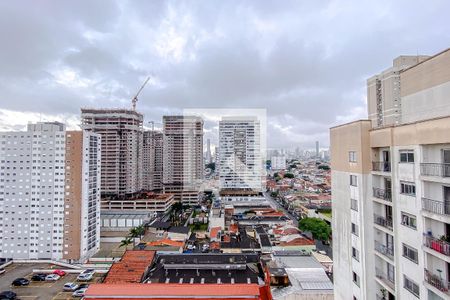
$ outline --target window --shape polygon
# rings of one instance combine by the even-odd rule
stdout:
[[[418,263],[418,254],[417,250],[405,244],[403,244],[403,257],[405,257],[412,261],[416,263]]]
[[[356,248],[352,247],[352,257],[357,261],[359,261],[359,252]]]
[[[357,236],[359,236],[358,230],[359,231],[358,227],[359,226],[353,223],[351,223],[351,227],[352,233],[353,234]]]
[[[419,286],[413,281],[406,276],[404,274],[404,288],[410,292],[418,298],[420,298],[420,293]]]
[[[353,273],[353,281],[359,288],[360,284],[360,279],[358,275],[354,272]]]
[[[355,211],[358,211],[358,204],[357,200],[353,199],[349,199],[351,200],[351,209]]]
[[[355,151],[349,151],[349,162],[357,162],[356,153]]]
[[[415,196],[416,193],[415,186],[413,183],[401,182],[400,184],[401,186],[400,193],[403,194],[414,196]]]
[[[401,215],[401,224],[405,226],[409,227],[413,229],[417,229],[416,217],[412,215],[402,212]]]
[[[414,151],[412,150],[400,150],[400,162],[403,163],[414,163]]]
[[[357,176],[355,175],[350,175],[350,184],[351,186],[355,186],[356,188],[357,184]]]

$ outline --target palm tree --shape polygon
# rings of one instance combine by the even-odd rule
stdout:
[[[127,248],[129,245],[133,243],[134,245],[134,240],[133,240],[129,237],[126,238],[121,241],[121,243],[119,247],[123,247]]]
[[[140,225],[135,228],[140,239],[142,239],[142,238],[145,234],[145,227],[144,225]]]

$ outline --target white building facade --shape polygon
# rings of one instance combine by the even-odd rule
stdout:
[[[254,117],[223,117],[219,124],[219,186],[221,190],[246,190],[258,192],[262,191],[262,176],[263,170],[260,145],[260,122]]]
[[[450,146],[450,49],[398,72],[397,88],[401,87],[400,94],[401,110],[391,118],[379,117],[338,126],[331,129],[332,190],[333,204],[333,238],[335,299],[350,299],[349,290],[353,293],[353,299],[450,299]],[[373,99],[369,96],[369,110],[374,107]]]

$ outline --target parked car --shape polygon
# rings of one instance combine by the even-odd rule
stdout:
[[[3,268],[0,268],[0,275],[5,273],[7,271]]]
[[[55,270],[51,273],[56,274],[62,277],[62,276],[66,275],[66,272],[62,270],[56,269],[58,270]]]
[[[28,279],[24,278],[18,278],[16,279],[12,282],[13,287],[14,286],[24,286],[29,285],[30,281]]]
[[[84,297],[85,293],[87,289],[87,288],[83,289],[79,289],[72,293],[72,296],[75,297]]]
[[[50,274],[46,276],[45,279],[47,281],[56,281],[60,279],[62,277],[56,274]]]
[[[87,269],[82,272],[79,274],[95,274],[95,269]]]
[[[93,274],[91,273],[82,273],[77,276],[77,280],[82,281],[89,281],[93,278]]]
[[[0,293],[0,299],[5,300],[12,300],[17,299],[17,294],[11,291],[5,291]]]
[[[66,282],[68,283],[64,284],[63,289],[65,291],[74,291],[78,289],[79,289],[79,287],[76,283],[72,282]]]
[[[34,274],[31,278],[32,281],[45,281],[45,279],[47,275],[45,274]]]
[[[89,286],[89,284],[79,284],[77,290],[80,289],[87,289]]]

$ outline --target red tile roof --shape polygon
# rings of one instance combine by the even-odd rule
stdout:
[[[210,238],[217,238],[219,231],[220,233],[221,227],[219,226],[217,227],[212,227],[210,231]]]
[[[111,267],[104,280],[104,283],[114,284],[131,283],[139,283],[145,270],[151,263],[155,255],[155,251],[137,250],[127,250],[124,254],[119,262],[115,262]]]
[[[184,246],[184,242],[180,241],[174,241],[170,239],[163,239],[155,241],[145,243],[150,246],[167,246],[182,247]]]
[[[91,284],[88,289],[85,295],[84,299],[166,299],[196,299],[200,298],[209,299],[252,299],[269,300],[272,298],[266,289],[261,289],[258,284],[163,284],[154,283],[150,284]]]

